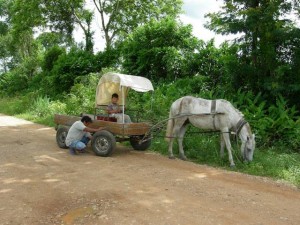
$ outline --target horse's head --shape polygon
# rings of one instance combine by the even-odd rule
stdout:
[[[248,135],[245,142],[243,143],[241,147],[241,151],[243,156],[244,161],[251,161],[253,160],[253,156],[255,148],[255,135],[253,134],[249,135]]]

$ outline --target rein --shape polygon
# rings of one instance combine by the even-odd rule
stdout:
[[[248,123],[244,118],[241,118],[237,123],[235,127],[235,131],[237,136],[238,136],[240,132],[244,125]]]
[[[248,123],[244,118],[241,118],[237,123],[235,127],[235,133],[236,143],[238,146],[238,137],[240,132],[244,125]],[[245,159],[246,149],[246,144],[244,147],[244,156],[243,156]]]

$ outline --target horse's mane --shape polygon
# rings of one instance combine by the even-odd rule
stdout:
[[[220,99],[220,101],[227,104],[228,105],[236,112],[242,117],[244,117],[243,113],[233,106],[232,103],[226,100],[222,99]]]

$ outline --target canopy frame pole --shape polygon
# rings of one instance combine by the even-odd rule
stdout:
[[[125,99],[124,92],[124,88],[125,87],[121,86],[122,96],[122,123],[124,123],[124,112],[125,110],[124,111],[125,107]]]

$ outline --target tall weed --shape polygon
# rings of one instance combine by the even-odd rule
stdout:
[[[289,108],[287,102],[280,94],[276,100],[276,105],[267,105],[267,101],[264,101],[260,93],[254,97],[252,93],[244,93],[239,90],[234,100],[234,104],[244,113],[245,117],[252,127],[257,139],[258,145],[263,146],[270,146],[275,144],[284,145],[295,150],[299,149],[300,141],[300,128],[299,124],[300,120],[298,116],[297,117],[298,112],[296,111],[295,107]]]
[[[158,85],[154,84],[155,92],[142,94],[134,92],[130,92],[129,97],[129,107],[133,109],[138,109],[142,111],[141,114],[144,120],[149,120],[155,123],[168,118],[171,105],[174,101],[182,97],[187,95],[207,97],[212,95],[212,91],[209,89],[208,84],[207,78],[202,76],[193,76],[195,77],[180,79],[168,84],[163,83]]]
[[[34,101],[31,108],[30,109],[30,113],[36,117],[42,117],[53,116],[53,114],[57,113],[61,114],[65,113],[66,109],[66,105],[63,103],[57,100],[58,101],[51,101],[51,99],[49,97],[45,96],[38,96]]]
[[[76,80],[76,84],[73,85],[69,94],[65,96],[66,109],[66,113],[72,115],[78,115],[82,113],[88,113],[92,114],[94,113],[95,105],[95,97],[96,89],[98,82],[99,78],[99,74],[91,74],[88,76],[81,77]]]

